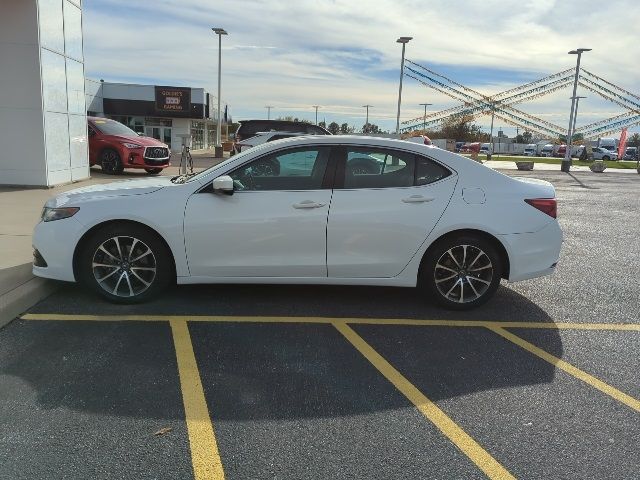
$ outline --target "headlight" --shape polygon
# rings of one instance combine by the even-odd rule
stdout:
[[[142,148],[142,145],[140,145],[132,143],[122,143],[126,148],[133,149]]]
[[[48,222],[67,218],[71,217],[79,211],[79,207],[70,207],[52,208],[44,206],[42,213],[41,218],[44,222]]]

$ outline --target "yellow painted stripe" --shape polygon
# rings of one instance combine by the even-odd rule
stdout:
[[[330,324],[334,322],[344,322],[350,324],[418,326],[473,327],[499,328],[567,329],[590,330],[605,330],[640,331],[640,324],[579,323],[529,322],[511,322],[460,320],[433,320],[411,319],[320,317],[247,316],[220,316],[198,315],[191,316],[175,315],[105,315],[59,314],[51,313],[49,314],[25,314],[21,318],[25,320],[94,321],[168,321],[174,320],[196,322],[235,322],[276,323],[315,323]]]
[[[438,407],[423,394],[361,337],[343,321],[337,321],[332,323],[355,348],[401,392],[407,397],[425,417],[429,420],[455,445],[491,479],[510,479],[514,478],[508,471]]]
[[[631,396],[626,394],[578,368],[567,362],[553,355],[525,340],[501,328],[493,327],[490,329],[499,335],[519,346],[567,373],[595,388],[637,411],[640,411],[640,401]]]
[[[208,410],[188,328],[187,323],[179,320],[170,320],[175,347],[182,394],[183,399],[195,480],[219,480],[224,479],[224,472],[217,445],[212,422]]]

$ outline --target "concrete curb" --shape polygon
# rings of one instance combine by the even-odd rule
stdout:
[[[15,318],[52,293],[58,288],[58,283],[41,278],[33,277],[32,278],[12,289],[0,295],[0,328],[11,322]]]

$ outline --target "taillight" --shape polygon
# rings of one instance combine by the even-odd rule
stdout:
[[[555,198],[544,198],[540,199],[525,199],[525,202],[529,204],[535,208],[552,217],[553,218],[557,218],[557,202]]]

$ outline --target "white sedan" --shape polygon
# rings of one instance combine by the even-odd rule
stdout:
[[[555,189],[546,181],[509,177],[452,152],[399,140],[350,136],[303,136],[262,144],[197,174],[118,182],[70,190],[48,201],[33,234],[35,276],[79,282],[112,301],[129,304],[156,296],[170,284],[227,283],[327,284],[414,287],[447,308],[464,309],[481,305],[493,295],[503,278],[513,282],[551,274],[557,264],[563,236],[556,218]]]

